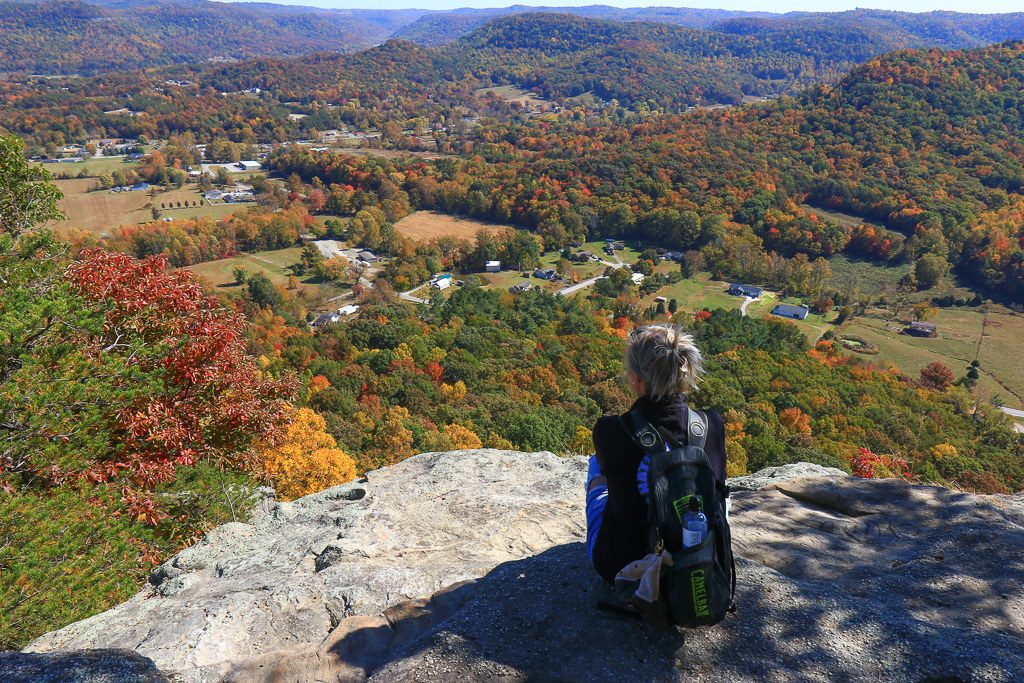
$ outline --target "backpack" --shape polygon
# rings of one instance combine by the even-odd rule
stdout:
[[[727,513],[728,486],[718,480],[704,449],[708,430],[706,417],[698,411],[688,408],[687,444],[668,443],[676,441],[666,433],[664,438],[638,410],[631,411],[632,430],[620,416],[624,428],[638,446],[647,454],[638,471],[638,485],[648,504],[648,551],[657,556],[666,551],[672,558],[661,574],[660,593],[667,603],[669,622],[687,628],[717,624],[725,618],[726,613],[734,611],[735,571]],[[682,517],[689,509],[691,496],[697,496],[708,525],[707,537],[699,545],[684,548]]]

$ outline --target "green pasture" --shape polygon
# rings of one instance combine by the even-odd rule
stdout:
[[[116,170],[129,170],[140,165],[137,161],[131,160],[126,162],[125,158],[119,157],[93,157],[82,162],[72,163],[57,163],[37,164],[49,172],[55,177],[62,176],[77,177],[84,169],[89,177],[96,177],[103,173],[110,173]]]
[[[222,204],[217,205],[207,205],[196,207],[165,209],[160,209],[161,217],[168,217],[176,219],[197,219],[206,216],[211,216],[216,219],[221,219],[245,208],[252,205]]]
[[[895,293],[900,279],[913,271],[912,263],[902,263],[889,265],[864,259],[851,258],[845,255],[835,255],[828,260],[832,276],[825,282],[825,286],[843,290],[850,288],[858,290],[863,294],[875,298],[880,295],[891,295]],[[951,272],[934,288],[909,294],[909,300],[916,302],[951,295],[957,298],[970,299],[974,297],[975,291],[961,283],[957,275]]]
[[[982,308],[955,307],[944,309],[928,321],[937,325],[939,337],[935,338],[916,337],[900,334],[908,321],[895,321],[884,315],[859,317],[839,332],[862,336],[878,346],[880,353],[863,357],[881,366],[891,361],[906,375],[916,378],[922,368],[933,362],[939,362],[952,370],[956,378],[962,377],[976,356],[980,363],[978,387],[984,397],[1000,394],[1008,407],[1021,407],[1024,403],[1024,363],[1021,359],[1020,340],[1024,334],[1024,316],[1007,312],[990,312],[987,317]]]
[[[187,267],[192,272],[203,277],[218,287],[231,288],[237,287],[232,270],[238,266],[244,266],[251,275],[263,271],[273,283],[286,286],[291,272],[287,267],[298,262],[302,251],[302,247],[291,247],[285,249],[241,255],[240,256],[202,263]],[[315,284],[311,275],[299,279],[302,284]]]
[[[841,290],[849,288],[858,289],[861,293],[875,297],[884,293],[894,292],[900,279],[912,271],[912,264],[905,263],[889,266],[873,261],[854,259],[844,255],[835,255],[828,260],[832,276],[825,282],[825,286]]]

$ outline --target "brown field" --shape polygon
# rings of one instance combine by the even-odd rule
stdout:
[[[550,101],[542,98],[535,94],[510,85],[503,86],[495,86],[477,89],[474,93],[479,97],[484,97],[488,92],[492,92],[496,95],[510,102],[518,102],[526,108],[536,108],[545,105],[550,104]]]
[[[87,178],[54,181],[64,194],[59,206],[67,215],[69,219],[50,226],[63,230],[74,228],[88,232],[101,233],[120,225],[133,225],[152,221],[153,217],[149,206],[155,206],[160,212],[162,217],[181,219],[194,218],[210,215],[218,219],[244,209],[251,205],[227,204],[212,206],[202,199],[196,185],[187,185],[180,189],[173,189],[150,196],[150,191],[112,193],[103,190],[90,191],[97,183],[97,179]],[[193,204],[199,201],[203,203],[199,206],[161,209],[159,205],[179,202]]]
[[[133,224],[153,220],[150,211],[144,207],[152,201],[148,192],[132,192],[112,193],[102,190],[91,192],[87,191],[98,183],[95,179],[56,180],[55,183],[65,195],[58,205],[67,215],[69,220],[58,223],[59,229],[76,228],[90,232],[102,232],[112,227],[123,224]]]
[[[453,216],[433,211],[419,211],[401,220],[395,224],[396,231],[404,237],[424,241],[444,235],[453,235],[457,237],[473,240],[477,232],[482,229],[496,232],[507,227],[513,227],[499,224],[487,223],[475,219]]]

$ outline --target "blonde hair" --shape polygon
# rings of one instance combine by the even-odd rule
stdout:
[[[628,337],[624,369],[644,382],[649,397],[656,402],[664,402],[680,394],[686,394],[697,387],[697,383],[704,371],[702,356],[690,335],[685,334],[681,325],[665,323],[646,326],[634,329]]]

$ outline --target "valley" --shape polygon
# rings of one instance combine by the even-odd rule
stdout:
[[[0,2],[0,343],[7,360],[0,380],[0,645],[9,649],[129,598],[165,560],[222,523],[237,531],[257,503],[287,515],[288,501],[425,453],[519,451],[559,459],[593,452],[596,420],[626,411],[635,400],[622,375],[627,338],[642,325],[674,323],[695,338],[707,368],[690,404],[722,415],[728,477],[799,462],[990,495],[1020,492],[1024,486],[1024,438],[1015,428],[1024,394],[1024,15],[861,10],[821,13],[606,7],[348,11],[246,2]],[[181,582],[167,574],[151,584],[170,591]],[[335,614],[317,607],[319,618],[334,627]]]

